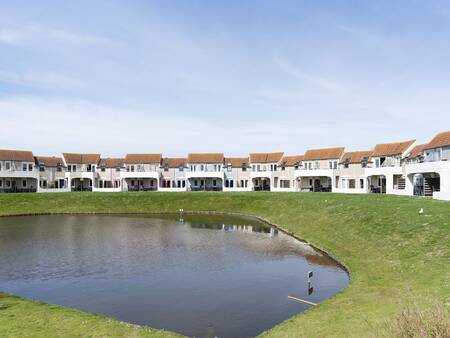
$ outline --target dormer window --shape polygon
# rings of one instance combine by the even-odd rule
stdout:
[[[344,162],[344,168],[349,168],[350,161],[347,157]]]
[[[361,162],[361,167],[363,168],[367,168],[368,164],[368,157],[364,157]]]
[[[227,171],[230,172],[232,171],[232,165],[230,162],[227,166]]]
[[[45,170],[45,166],[42,164],[39,165],[39,170],[40,172],[44,172]]]
[[[182,172],[184,171],[184,166],[182,165],[179,166],[179,171]]]
[[[165,164],[164,167],[164,171],[167,172],[169,171],[169,167],[168,164]]]

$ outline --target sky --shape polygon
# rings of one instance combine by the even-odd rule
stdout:
[[[64,152],[98,152],[105,156],[122,156],[127,153],[162,153],[168,156],[183,156],[189,152],[222,152],[231,156],[245,155],[250,152],[283,151],[288,155],[302,154],[309,148],[345,146],[348,151],[372,149],[375,144],[412,139],[427,143],[437,132],[450,130],[450,2],[427,0],[328,1],[274,0],[181,1],[115,0],[44,1],[1,0],[0,6],[0,149],[31,149],[35,155],[58,155]]]

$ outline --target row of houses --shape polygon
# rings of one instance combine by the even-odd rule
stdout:
[[[450,131],[438,134],[427,144],[417,144],[415,140],[378,144],[371,150],[346,152],[344,147],[308,150],[304,155],[286,156],[283,152],[263,153],[251,153],[245,157],[227,157],[222,153],[191,153],[184,157],[174,158],[164,157],[160,154],[128,154],[123,158],[104,158],[99,154],[64,153],[62,157],[35,156],[31,151],[0,150],[0,192],[53,192],[86,191],[112,192],[125,191],[292,191],[352,193],[371,193],[425,196],[441,199],[450,200]]]

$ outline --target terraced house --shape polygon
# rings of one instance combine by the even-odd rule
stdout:
[[[248,157],[225,157],[223,153],[189,153],[187,157],[162,157],[161,153],[128,154],[123,158],[101,158],[100,154],[64,153],[63,157],[51,156],[33,156],[32,151],[0,150],[0,192],[53,192],[76,191],[111,192],[130,191],[163,191],[172,192],[195,191],[223,191],[227,192],[244,191],[304,192],[375,193],[431,197],[444,200],[450,200],[450,131],[437,134],[429,143],[417,144],[415,140],[377,144],[373,150],[345,152],[344,147],[309,149],[304,155],[284,156],[284,152],[250,153]]]
[[[273,190],[279,186],[279,179],[278,166],[284,154],[283,152],[274,152],[270,153],[250,153],[251,176],[253,189],[255,191],[269,191]]]
[[[344,152],[344,147],[336,147],[334,148],[312,149],[306,152],[303,159],[303,164],[300,169],[295,171],[296,179],[300,179],[300,191],[325,192],[331,192],[336,185],[336,179],[339,163]]]
[[[4,150],[0,150],[0,192],[36,192],[39,184],[39,173],[35,166],[35,160],[32,151]]]

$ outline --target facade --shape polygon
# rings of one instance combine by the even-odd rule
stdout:
[[[428,144],[422,145],[418,148],[415,148],[410,157],[410,161],[405,170],[407,195],[426,196],[431,196],[437,199],[450,200],[450,131],[437,134]]]
[[[272,190],[277,191],[300,191],[300,178],[296,177],[295,172],[303,167],[304,155],[296,155],[294,156],[283,156],[278,165],[279,177],[278,186]]]
[[[251,179],[251,183],[254,191],[272,191],[279,187],[279,177],[278,166],[284,154],[283,152],[273,152],[271,153],[250,153]]]
[[[371,161],[369,166],[365,171],[366,178],[369,190],[367,192],[376,193],[382,193],[402,195],[407,194],[406,187],[406,182],[404,172],[404,167],[406,164],[408,155],[409,155],[416,144],[416,140],[409,140],[408,141],[380,144],[376,145],[371,157]]]
[[[284,152],[262,153],[252,153],[247,157],[225,157],[223,153],[190,153],[187,157],[163,158],[161,154],[128,154],[123,158],[101,158],[99,154],[64,153],[62,157],[38,156],[34,157],[32,151],[10,150],[0,150],[0,192],[53,192],[76,191],[111,192],[128,191],[168,191],[172,192],[195,191],[261,191],[290,192],[299,191],[351,193],[380,193],[413,196],[421,196],[450,201],[450,131],[437,134],[429,143],[417,144],[415,140],[378,144],[370,151],[345,152],[343,147],[308,150],[304,155],[284,156]]]
[[[300,179],[300,191],[323,192],[330,192],[334,190],[336,186],[336,177],[338,173],[338,166],[344,151],[344,147],[338,147],[332,148],[315,149],[309,150],[305,153],[302,167],[295,171],[295,175],[296,179]]]
[[[336,175],[334,192],[349,193],[366,193],[368,190],[365,171],[370,165],[370,161],[373,151],[357,151],[353,152],[345,152],[342,157],[337,172],[336,170]]]
[[[252,191],[252,185],[250,175],[250,163],[248,157],[228,157],[224,159],[224,164],[223,168],[224,174],[224,184],[223,191]]]
[[[0,150],[0,192],[36,192],[39,184],[39,173],[35,165],[35,160],[32,151],[2,150]]]
[[[68,186],[71,188],[71,191],[92,191],[94,186],[96,186],[98,177],[96,170],[96,168],[100,160],[100,154],[91,154],[69,153],[64,153],[63,155],[67,170],[65,174],[67,181]]]
[[[161,191],[187,191],[186,172],[188,171],[187,158],[165,158],[162,160],[161,173],[161,177],[159,189]]]
[[[122,189],[125,191],[157,191],[158,189],[160,178],[160,169],[162,162],[162,154],[127,154],[124,160],[124,169],[120,174],[122,182]]]
[[[96,183],[93,187],[93,191],[98,192],[113,192],[122,191],[122,183],[121,172],[124,171],[124,158],[101,158],[96,168],[96,174],[97,178]]]
[[[66,177],[67,168],[62,157],[57,157],[35,156],[35,162],[37,167],[39,171],[39,177],[38,192],[70,192],[70,186]]]
[[[223,189],[225,175],[223,171],[224,159],[224,153],[188,153],[187,164],[190,169],[186,172],[187,186],[187,191],[222,191]]]

